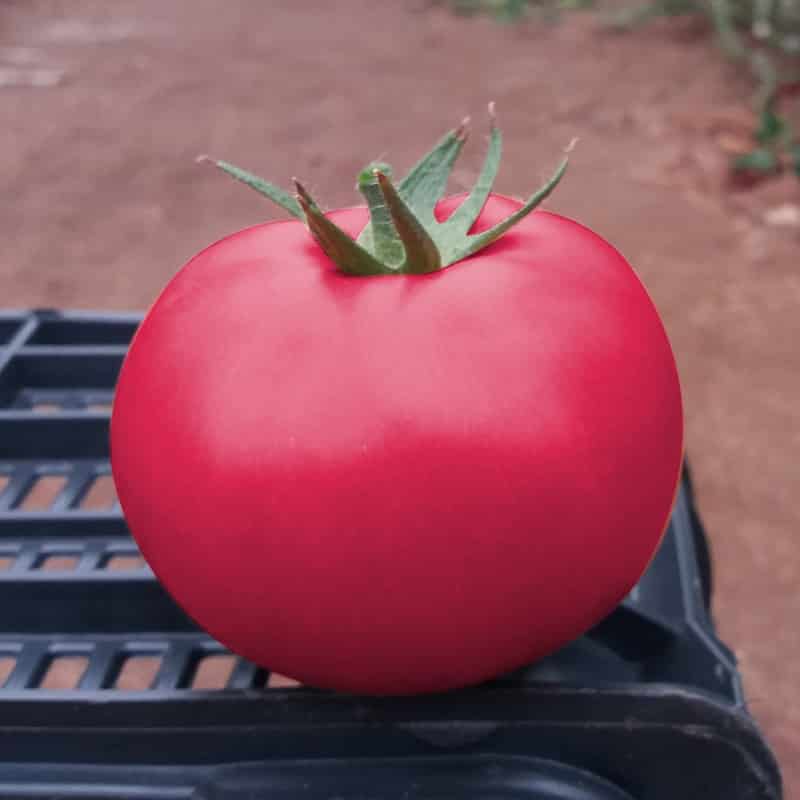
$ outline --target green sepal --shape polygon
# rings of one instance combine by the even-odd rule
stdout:
[[[258,192],[278,205],[296,218],[303,220],[304,216],[301,206],[295,198],[279,187],[259,177],[225,161],[211,159],[206,156],[200,156],[198,162],[209,162],[224,172]]]
[[[452,168],[467,139],[468,133],[469,118],[465,118],[457,128],[451,131],[425,156],[413,166],[398,185],[398,192],[408,205],[413,208],[418,217],[426,225],[434,221],[434,210],[445,191]]]
[[[365,199],[370,213],[370,220],[356,241],[359,245],[375,255],[378,260],[395,270],[401,268],[405,260],[405,252],[403,243],[394,225],[391,214],[376,176],[376,171],[391,175],[391,166],[377,162],[367,166],[359,175],[357,187]]]
[[[491,126],[486,157],[477,181],[468,195],[450,217],[440,222],[435,219],[436,206],[446,191],[447,181],[467,135],[467,120],[443,137],[432,150],[421,159],[395,187],[388,164],[371,163],[359,176],[357,187],[366,200],[370,218],[356,241],[325,215],[303,187],[296,182],[297,198],[270,183],[224,161],[212,162],[219,168],[267,197],[295,217],[304,220],[318,244],[343,272],[353,275],[424,274],[440,270],[487,247],[533,211],[552,193],[566,171],[568,158],[563,159],[551,178],[516,211],[489,230],[473,235],[469,233],[490,195],[499,166],[502,150],[502,137],[496,125],[493,103],[489,106]]]
[[[448,263],[453,263],[476,253],[494,242],[535,209],[553,192],[563,176],[568,166],[568,158],[564,157],[554,173],[547,183],[531,196],[525,204],[506,219],[484,232],[468,237],[464,245],[460,246],[456,245],[448,255]]]
[[[334,223],[325,216],[316,203],[299,182],[295,181],[297,193],[297,201],[303,213],[310,231],[317,242],[323,250],[337,265],[339,269],[349,275],[364,276],[390,273],[392,270],[379,261],[370,253],[360,246]]]
[[[406,274],[422,274],[436,271],[442,267],[441,258],[437,246],[422,223],[406,204],[395,189],[389,177],[377,168],[374,173],[394,227],[402,243],[405,257],[400,268]]]
[[[480,214],[490,193],[499,169],[499,165],[502,154],[502,137],[494,121],[493,106],[490,106],[492,121],[487,152],[482,170],[468,197],[464,200],[447,221],[449,227],[466,235]]]

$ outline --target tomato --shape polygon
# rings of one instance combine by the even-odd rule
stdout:
[[[217,639],[247,659],[316,687],[377,694],[428,692],[472,684],[532,662],[579,635],[610,612],[637,582],[659,544],[672,505],[682,459],[682,410],[676,365],[661,321],[638,277],[619,253],[589,229],[557,214],[536,211],[480,253],[433,273],[354,277],[340,272],[297,220],[270,222],[235,233],[198,254],[169,283],[138,329],[119,378],[111,429],[114,479],[130,528],[153,571],[183,608]],[[521,206],[516,200],[491,194],[472,232],[486,230]],[[327,217],[354,237],[370,219],[366,207],[333,211]],[[437,218],[444,220],[463,198],[450,198],[437,205]]]

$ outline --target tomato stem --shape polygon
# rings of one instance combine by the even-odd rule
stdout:
[[[478,252],[498,239],[541,204],[554,190],[565,173],[568,163],[566,154],[549,180],[509,217],[481,234],[469,234],[491,192],[499,167],[502,150],[502,139],[497,123],[494,102],[488,108],[490,127],[488,148],[483,167],[470,193],[449,218],[439,223],[435,217],[435,207],[444,194],[452,168],[468,136],[470,121],[468,117],[439,141],[395,187],[389,165],[373,163],[362,171],[358,180],[358,188],[366,200],[371,218],[356,241],[326,216],[302,184],[294,179],[295,197],[271,183],[227,162],[200,156],[197,161],[210,162],[227,174],[254,189],[298,219],[304,221],[315,240],[341,271],[351,275],[424,274],[437,271]],[[566,153],[574,147],[574,139]]]

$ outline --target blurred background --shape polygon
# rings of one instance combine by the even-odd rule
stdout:
[[[624,253],[643,279],[666,323],[680,365],[687,416],[687,447],[715,561],[715,611],[722,637],[738,654],[751,707],[781,759],[789,797],[800,776],[800,466],[800,257],[800,145],[796,136],[798,98],[791,74],[800,45],[797,3],[723,4],[669,0],[647,7],[581,8],[583,2],[372,2],[368,0],[231,0],[227,2],[123,0],[0,0],[0,181],[5,193],[0,219],[0,306],[144,310],[179,267],[202,247],[234,230],[276,216],[274,209],[254,193],[194,161],[199,152],[230,160],[285,185],[296,174],[327,207],[358,202],[353,183],[359,167],[379,157],[404,170],[443,132],[471,113],[474,133],[451,182],[454,191],[467,187],[482,161],[486,101],[495,100],[507,144],[497,190],[521,196],[540,184],[572,137],[581,137],[569,174],[547,205],[594,228]]]

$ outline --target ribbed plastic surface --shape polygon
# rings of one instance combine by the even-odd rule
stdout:
[[[403,701],[354,698],[292,687],[289,681],[236,658],[194,626],[155,581],[129,535],[109,478],[108,425],[114,385],[126,348],[140,319],[136,316],[40,313],[0,313],[0,797],[236,796],[455,797],[517,793],[533,798],[779,797],[780,782],[772,756],[746,712],[735,661],[714,633],[706,602],[711,587],[705,541],[685,478],[663,546],[628,600],[593,631],[544,661],[469,691]],[[678,758],[698,759],[696,772],[678,767]]]

